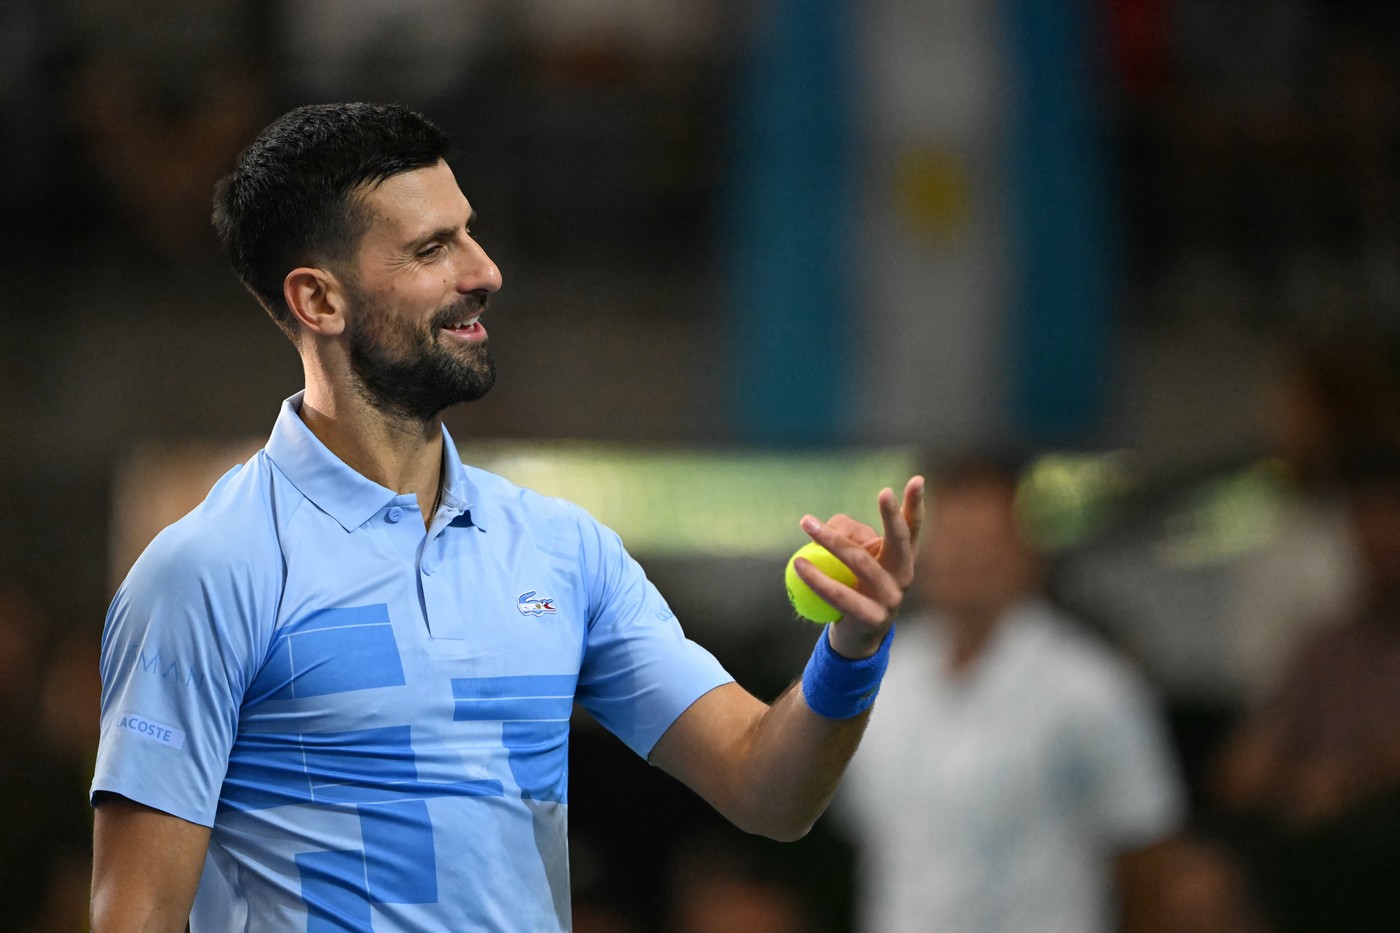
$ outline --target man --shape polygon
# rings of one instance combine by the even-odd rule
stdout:
[[[787,840],[801,836],[825,807],[857,742],[888,654],[892,616],[911,580],[923,481],[879,493],[883,535],[844,516],[800,525],[853,568],[858,583],[846,588],[804,564],[802,577],[846,616],[822,636],[800,684],[768,707],[734,684],[712,657],[691,642],[616,536],[571,504],[544,498],[461,463],[440,419],[443,408],[484,395],[495,377],[482,318],[502,276],[470,233],[474,214],[444,159],[449,143],[426,119],[397,107],[354,104],[300,108],[273,123],[251,144],[217,192],[214,220],[239,276],[298,348],[307,386],[285,403],[266,448],[219,482],[199,508],[161,534],[134,567],[110,608],[103,646],[103,730],[96,771],[93,930],[262,930],[566,931],[569,927],[566,827],[567,721],[575,698],[641,755],[686,783],[742,828]]]
[[[928,532],[920,560],[920,593],[933,613],[902,625],[901,651],[886,680],[877,714],[847,783],[848,804],[863,852],[862,927],[872,933],[1058,933],[1091,933],[1115,928],[1111,908],[1116,883],[1125,907],[1144,914],[1139,895],[1162,886],[1162,849],[1156,844],[1172,833],[1182,815],[1182,799],[1147,689],[1126,664],[1081,633],[1040,595],[1040,564],[1018,521],[1015,474],[995,463],[973,460],[949,468],[934,480]]]
[[[1222,836],[1239,850],[1278,933],[1331,929],[1354,931],[1395,930],[1400,919],[1400,896],[1392,880],[1400,859],[1400,450],[1382,439],[1335,453],[1361,590],[1352,608],[1310,623],[1313,634],[1298,647],[1272,693],[1247,713],[1222,751],[1215,776]]]

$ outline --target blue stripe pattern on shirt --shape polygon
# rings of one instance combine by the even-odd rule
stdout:
[[[290,700],[405,684],[405,677],[387,606],[380,603],[358,607],[323,609],[284,626],[276,634],[267,658],[244,704],[251,706],[270,700]]]
[[[535,675],[452,679],[452,691],[455,703],[454,721],[499,721],[503,723],[502,740],[507,750],[510,768],[524,799],[567,802],[568,728],[577,682],[577,674],[561,675]]]

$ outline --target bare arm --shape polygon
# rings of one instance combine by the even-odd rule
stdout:
[[[864,729],[869,713],[847,720],[826,720],[808,709],[799,687],[789,688],[770,708],[735,683],[712,690],[689,708],[665,734],[652,753],[651,762],[686,783],[740,829],[787,842],[803,837],[827,806]]]
[[[1179,833],[1150,844],[1118,853],[1114,860],[1115,879],[1121,909],[1120,926],[1121,933],[1175,933],[1185,930],[1228,930],[1234,933],[1261,933],[1262,926],[1242,871],[1226,851]]]
[[[783,840],[802,838],[826,808],[864,731],[869,711],[845,720],[828,719],[811,711],[799,686],[791,687],[770,707],[733,683],[702,696],[669,728],[652,751],[651,761],[692,788],[741,829]],[[822,526],[809,516],[803,519],[803,529],[834,553],[857,575],[854,589],[831,579],[804,560],[795,569],[811,588],[844,614],[842,620],[822,631],[836,653],[856,661],[876,653],[913,578],[913,559],[922,512],[923,481],[917,476],[906,485],[902,506],[890,489],[881,492],[879,500],[885,535],[841,515]]]
[[[96,933],[178,933],[185,930],[203,866],[210,829],[110,793],[100,798],[95,809],[92,896],[92,930]]]
[[[1277,790],[1280,778],[1287,770],[1283,754],[1283,738],[1280,730],[1259,722],[1249,722],[1231,737],[1214,766],[1214,790],[1219,804],[1228,810],[1249,810],[1270,803]]]
[[[1125,933],[1153,933],[1174,929],[1179,920],[1180,907],[1173,902],[1180,898],[1175,882],[1179,873],[1177,861],[1183,847],[1180,838],[1174,836],[1140,847],[1119,852],[1114,858],[1113,867],[1120,912],[1120,929]]]

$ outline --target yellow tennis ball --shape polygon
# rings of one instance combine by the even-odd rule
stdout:
[[[831,578],[848,586],[854,586],[856,579],[852,571],[826,548],[815,542],[810,542],[797,550],[786,565],[785,579],[787,596],[798,615],[812,622],[823,623],[838,622],[842,614],[818,595],[797,574],[793,563],[799,557],[805,558]]]

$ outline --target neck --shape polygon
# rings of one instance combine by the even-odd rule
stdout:
[[[954,675],[962,675],[968,672],[982,656],[1005,615],[1015,600],[980,606],[964,606],[953,609],[945,609],[943,613],[950,641],[949,668]]]
[[[979,616],[975,618],[964,615],[950,620],[951,650],[948,659],[948,666],[951,673],[958,676],[966,674],[981,656],[996,626],[996,617],[988,618]]]
[[[300,413],[303,422],[332,453],[361,475],[399,493],[415,495],[426,524],[430,524],[440,488],[443,451],[442,420],[437,416],[424,423],[396,418],[381,411],[341,385],[337,392],[329,381],[308,379]]]

